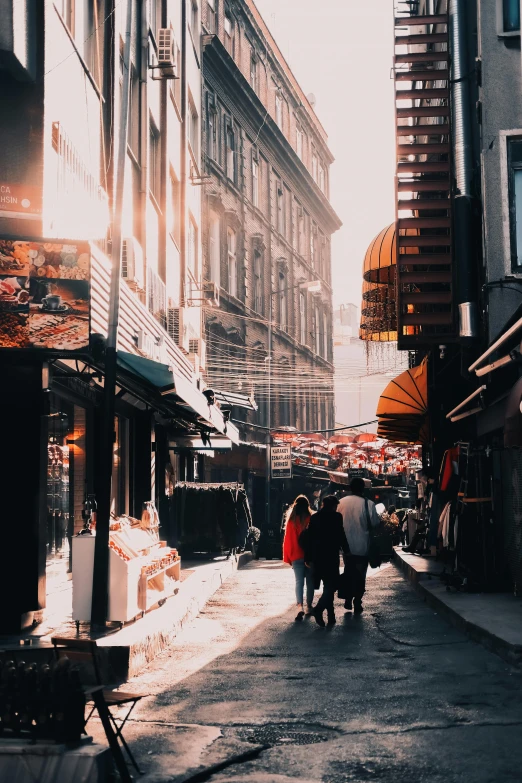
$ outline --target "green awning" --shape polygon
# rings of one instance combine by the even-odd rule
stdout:
[[[235,426],[225,421],[221,412],[215,405],[209,405],[205,395],[188,379],[175,370],[172,366],[123,351],[118,351],[117,358],[120,369],[145,381],[156,389],[166,400],[170,399],[189,411],[194,413],[210,427],[226,435],[235,443],[239,443],[239,434]]]

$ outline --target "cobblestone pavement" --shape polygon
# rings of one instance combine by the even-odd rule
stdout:
[[[428,608],[392,564],[371,575],[364,614],[358,618],[336,606],[338,623],[333,629],[321,629],[311,620],[294,623],[293,575],[287,565],[274,561],[252,563],[228,579],[201,613],[178,637],[175,644],[124,689],[151,694],[140,702],[125,733],[144,770],[143,783],[188,780],[196,771],[263,744],[270,746],[254,760],[237,763],[209,778],[214,783],[286,783],[297,780],[307,783],[341,783],[345,781],[391,783],[519,783],[522,779],[522,673],[471,641]]]

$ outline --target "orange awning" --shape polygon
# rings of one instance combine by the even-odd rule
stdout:
[[[394,443],[425,443],[429,438],[427,384],[427,361],[426,358],[421,364],[402,373],[390,382],[380,396],[376,414],[379,420],[378,435]]]

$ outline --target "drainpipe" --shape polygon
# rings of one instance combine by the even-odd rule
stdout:
[[[450,44],[452,57],[451,72],[452,137],[455,181],[453,230],[457,277],[456,291],[459,314],[459,336],[466,342],[478,336],[478,320],[475,265],[476,253],[473,235],[473,209],[472,186],[473,168],[470,102],[470,70],[467,39],[468,29],[466,17],[466,0],[450,0],[449,13]]]

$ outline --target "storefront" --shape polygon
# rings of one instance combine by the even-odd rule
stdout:
[[[15,632],[35,622],[62,622],[71,616],[72,539],[92,520],[98,493],[104,376],[103,346],[107,320],[106,279],[96,275],[102,270],[107,274],[107,263],[99,252],[85,243],[2,240],[2,252],[11,254],[14,266],[0,275],[0,397],[4,418],[1,458],[4,531],[0,573],[0,584],[7,599],[0,608],[0,633]],[[115,409],[111,510],[114,516],[141,519],[145,503],[154,503],[166,538],[172,526],[172,492],[176,480],[203,480],[206,460],[192,445],[194,439],[218,434],[225,442],[238,441],[237,430],[196,384],[190,364],[148,310],[122,285],[121,331]],[[185,447],[176,451],[171,446],[173,438],[184,438]]]

